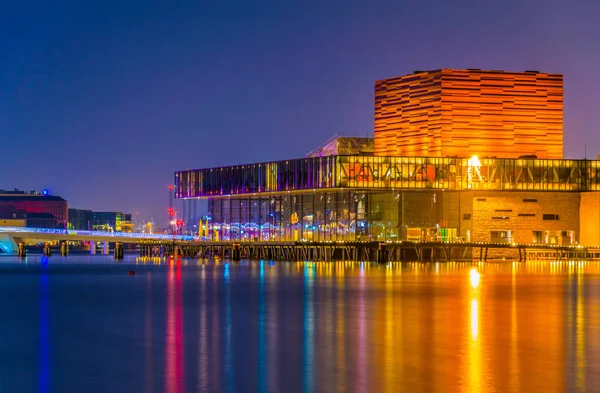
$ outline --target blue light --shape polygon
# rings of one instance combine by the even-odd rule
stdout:
[[[47,196],[49,193],[47,189],[45,189],[42,191],[43,195]]]

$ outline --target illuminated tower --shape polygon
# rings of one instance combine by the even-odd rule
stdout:
[[[168,223],[169,223],[173,220],[175,215],[173,206],[174,194],[174,187],[173,185],[169,185],[168,190],[169,188],[168,201],[168,207],[169,205],[168,212]]]
[[[526,155],[556,159],[563,158],[563,76],[559,74],[548,74],[535,71],[515,72],[498,71],[441,69],[432,71],[417,71],[410,75],[376,81],[375,86],[375,155],[390,156],[447,156],[470,157],[474,155],[481,157],[516,158]]]

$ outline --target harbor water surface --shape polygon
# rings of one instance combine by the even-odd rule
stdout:
[[[376,392],[521,392],[600,391],[600,262],[396,263],[381,265],[363,262],[300,262],[179,260],[127,258],[119,263],[106,256],[28,256],[25,260],[0,256],[0,392]]]

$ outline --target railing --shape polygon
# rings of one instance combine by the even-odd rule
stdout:
[[[139,233],[114,232],[86,230],[69,230],[61,229],[39,228],[17,227],[0,227],[0,232],[23,233],[40,234],[61,235],[88,236],[95,237],[111,237],[116,239],[121,238],[134,238],[142,240],[146,239],[151,240],[172,240],[189,241],[196,240],[196,237],[188,235],[149,234]]]

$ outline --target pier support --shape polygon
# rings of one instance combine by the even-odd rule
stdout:
[[[44,243],[43,255],[49,257],[52,255],[52,251],[51,248],[50,243]]]
[[[60,250],[61,256],[67,256],[69,252],[68,243],[66,242],[61,242],[60,245]]]
[[[103,241],[105,242],[102,242],[103,247],[102,248],[102,255],[108,255],[109,251],[109,245],[107,241]]]
[[[386,264],[388,261],[387,249],[385,244],[379,243],[376,255],[377,262],[381,264]]]
[[[90,241],[89,244],[90,249],[90,253],[91,255],[95,255],[96,253],[96,242],[94,241]]]
[[[116,244],[115,242],[114,255],[115,260],[121,260],[124,258],[124,254],[123,247],[122,243],[118,242]]]
[[[238,243],[234,243],[232,246],[232,252],[231,259],[234,261],[240,261],[241,259],[241,251],[240,244]]]
[[[25,244],[23,243],[19,243],[18,246],[18,257],[21,258],[25,258],[26,256],[26,251]]]

